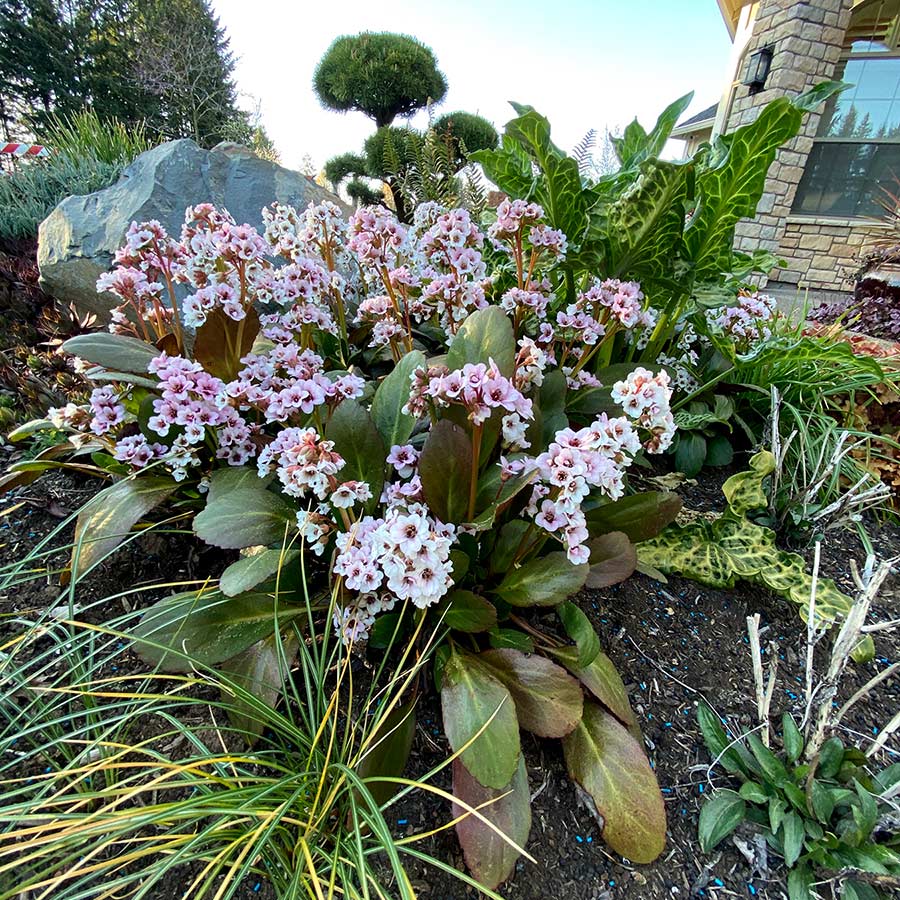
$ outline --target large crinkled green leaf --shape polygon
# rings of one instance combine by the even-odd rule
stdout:
[[[530,795],[524,759],[520,757],[515,773],[510,783],[501,789],[486,788],[470,775],[458,758],[453,763],[453,795],[477,810],[503,834],[519,847],[524,848],[531,829]],[[477,880],[487,889],[493,890],[511,875],[520,856],[519,851],[487,824],[470,814],[455,824],[457,833],[467,866]],[[466,814],[465,808],[453,803],[453,818]]]
[[[729,509],[719,518],[711,521],[700,519],[685,525],[672,525],[659,535],[638,545],[639,561],[666,574],[678,574],[715,587],[732,587],[740,579],[760,583],[801,606],[801,615],[805,615],[810,601],[812,578],[806,571],[804,560],[799,555],[776,548],[774,532],[743,517],[746,512],[764,506],[766,501],[761,481],[773,470],[774,458],[767,450],[752,457],[750,470],[731,477],[723,489],[729,502]],[[846,614],[851,606],[851,599],[840,591],[831,579],[819,577],[816,591],[816,615],[823,621],[832,621]]]
[[[493,649],[478,654],[473,658],[507,688],[515,702],[520,727],[542,737],[560,738],[571,732],[581,719],[583,704],[583,696],[579,683],[562,668],[544,657],[527,654],[515,649]]]
[[[666,819],[663,801],[654,773],[640,745],[618,720],[597,704],[585,703],[583,719],[572,733],[563,739],[564,756],[569,774],[591,798],[605,842],[617,853],[636,863],[650,863],[659,856],[665,845]]]
[[[465,319],[451,342],[446,355],[446,364],[450,370],[461,370],[465,364],[483,363],[487,365],[492,360],[504,376],[512,377],[515,365],[516,345],[512,324],[508,316],[497,306],[489,306],[472,313]]]
[[[211,545],[226,549],[239,549],[282,542],[287,531],[296,527],[296,508],[283,496],[267,489],[268,479],[260,479],[255,469],[248,467],[220,469],[212,474],[206,507],[194,519],[194,531],[200,539]]]
[[[411,375],[417,368],[426,364],[425,356],[420,350],[414,350],[405,354],[390,373],[382,381],[375,392],[371,407],[371,416],[386,448],[396,445],[404,445],[408,441],[416,422],[416,418],[402,412],[403,406],[408,402],[411,388]]]
[[[662,152],[671,133],[683,113],[695,95],[691,92],[674,101],[660,114],[654,127],[648,135],[636,119],[627,126],[622,136],[611,138],[622,169],[626,170],[638,165],[645,160],[656,157]]]
[[[480,150],[470,154],[470,159],[482,166],[487,178],[512,197],[518,199],[528,198],[535,186],[535,176],[530,158],[524,149],[514,137],[504,133],[501,148],[496,150]]]
[[[643,163],[637,178],[609,207],[607,222],[607,237],[609,245],[608,275],[616,277],[625,277],[633,273],[642,279],[670,274],[673,255],[681,239],[684,226],[684,205],[687,194],[689,164],[652,159]]]
[[[483,786],[501,789],[510,782],[518,764],[520,755],[519,727],[515,704],[508,689],[470,654],[454,648],[446,662],[442,675],[441,696],[444,730],[454,752],[460,752],[460,759],[470,774]]]
[[[118,546],[127,536],[134,525],[171,495],[177,486],[171,478],[155,476],[145,476],[125,479],[106,488],[93,497],[81,510],[76,525],[72,558],[72,568],[76,565],[82,573]]]

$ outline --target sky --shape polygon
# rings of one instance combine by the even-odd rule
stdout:
[[[307,153],[318,170],[329,157],[345,151],[359,151],[375,124],[361,113],[337,113],[322,109],[310,85],[316,64],[336,36],[368,30],[408,33],[431,47],[450,87],[435,115],[460,110],[479,113],[500,129],[514,114],[508,100],[531,105],[550,120],[554,142],[568,151],[589,131],[622,128],[636,116],[648,128],[667,103],[692,90],[696,93],[686,116],[717,102],[723,89],[730,50],[730,41],[715,0],[406,0],[213,0],[213,6],[228,34],[237,60],[236,79],[244,108],[259,108],[262,123],[276,145],[286,166],[297,168]],[[420,127],[428,121],[422,112],[411,123]]]

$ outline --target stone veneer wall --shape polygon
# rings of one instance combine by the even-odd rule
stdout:
[[[818,218],[805,221],[791,215],[791,206],[819,124],[820,111],[806,115],[801,133],[778,152],[768,174],[765,192],[756,218],[737,223],[735,247],[748,252],[758,248],[768,249],[788,261],[787,269],[773,272],[773,280],[815,289],[840,289],[845,287],[839,270],[853,257],[849,247],[859,246],[863,234],[849,225],[822,224]],[[851,14],[852,0],[761,0],[745,56],[736,75],[738,82],[744,75],[749,54],[761,47],[771,46],[773,50],[772,66],[764,90],[751,95],[747,86],[737,84],[724,131],[728,132],[754,120],[763,106],[780,96],[796,96],[821,81],[832,80],[839,61]]]

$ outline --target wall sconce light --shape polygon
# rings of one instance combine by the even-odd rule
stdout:
[[[750,54],[747,67],[747,71],[742,83],[750,88],[750,93],[754,94],[762,90],[770,71],[773,54],[773,47],[767,46],[758,49]]]

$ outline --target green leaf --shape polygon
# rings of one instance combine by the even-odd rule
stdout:
[[[834,95],[850,88],[851,84],[835,81],[828,81],[819,83],[799,96],[792,97],[791,101],[796,108],[804,112],[812,112],[820,105]]]
[[[851,651],[851,657],[854,662],[860,665],[870,662],[875,658],[875,648],[874,641],[871,635],[863,635]]]
[[[805,836],[804,820],[795,812],[787,812],[781,824],[785,863],[789,868],[793,866],[802,852]]]
[[[639,177],[609,206],[606,231],[610,249],[608,272],[615,277],[638,277],[643,280],[655,276],[666,276],[671,274],[673,256],[681,240],[685,217],[684,211],[687,194],[689,164],[649,159],[641,164]]]
[[[853,818],[863,840],[868,840],[878,820],[878,805],[875,799],[857,780],[854,784],[857,796],[857,802],[852,805]]]
[[[382,381],[375,392],[371,407],[371,416],[383,442],[385,448],[389,450],[392,446],[406,444],[416,423],[416,418],[401,411],[409,399],[411,386],[410,377],[417,368],[426,365],[425,355],[420,350],[414,350],[404,355],[389,374]]]
[[[637,556],[635,547],[623,532],[610,532],[599,537],[591,539],[588,544],[590,550],[589,571],[585,584],[588,588],[599,589],[620,583],[630,577],[636,569]]]
[[[160,355],[160,351],[153,345],[132,337],[104,332],[96,332],[71,337],[63,343],[62,349],[68,353],[110,370],[142,374],[146,374],[151,360]]]
[[[193,526],[195,534],[206,543],[225,549],[239,549],[282,542],[286,534],[296,528],[296,508],[283,495],[267,490],[267,480],[260,479],[256,470],[247,466],[215,470],[211,477],[207,503],[204,509],[195,516]]]
[[[570,733],[581,719],[583,706],[583,695],[578,683],[563,669],[544,657],[527,655],[515,649],[492,649],[479,654],[473,658],[507,688],[515,702],[518,720],[521,727],[541,737],[560,738]]]
[[[783,742],[788,763],[796,762],[799,759],[804,747],[804,739],[793,718],[789,713],[785,712],[782,718],[782,732]]]
[[[193,664],[212,665],[225,661],[272,634],[280,623],[287,623],[306,609],[277,603],[271,593],[250,593],[228,598],[216,590],[202,592],[194,591],[177,594],[155,604],[148,609],[132,632],[135,642],[135,651],[147,662],[159,666],[162,671],[190,671]]]
[[[490,630],[497,625],[497,608],[485,598],[467,590],[457,589],[449,593],[441,602],[438,608],[439,613],[446,607],[447,611],[443,620],[445,625],[455,630],[468,633],[478,633]]]
[[[760,451],[751,458],[749,470],[737,473],[726,480],[722,489],[730,511],[735,516],[743,516],[748,512],[766,507],[767,499],[763,486],[763,480],[775,470],[775,456],[769,451]]]
[[[470,154],[470,159],[483,167],[486,177],[500,189],[514,198],[521,199],[529,196],[535,182],[531,160],[525,151],[514,137],[504,134],[502,140],[502,148],[498,150],[481,150]]]
[[[523,849],[531,830],[530,795],[524,759],[520,757],[513,777],[509,784],[500,789],[484,787],[468,773],[458,758],[453,763],[453,795],[481,813],[504,835]],[[479,883],[492,891],[512,874],[520,853],[494,830],[473,815],[468,815],[455,825],[467,866]],[[454,818],[465,814],[465,810],[454,802],[452,812]]]
[[[529,528],[529,523],[521,519],[512,519],[501,527],[488,561],[492,573],[506,572],[511,566],[516,552],[522,545],[522,541]]]
[[[587,667],[579,667],[576,648],[563,647],[553,651],[553,655],[580,681],[582,685],[614,715],[632,734],[636,739],[640,739],[640,730],[630,704],[626,687],[615,666],[605,653],[599,652]]]
[[[817,819],[824,825],[829,825],[833,813],[835,804],[830,790],[823,785],[819,780],[814,779],[811,784],[809,790],[812,808]]]
[[[767,779],[774,784],[779,785],[788,779],[788,773],[783,763],[778,758],[762,741],[756,733],[749,733],[746,738],[748,744]]]
[[[451,371],[461,369],[468,363],[489,363],[492,359],[505,377],[512,377],[515,365],[516,345],[511,321],[499,306],[489,306],[472,313],[465,319],[450,344],[446,357],[446,364]]]
[[[387,451],[370,413],[356,401],[345,399],[337,406],[325,428],[325,438],[334,442],[334,450],[347,462],[338,475],[342,481],[358,480],[368,484],[373,497],[365,506],[370,512],[377,504],[382,492],[384,481],[384,470]]]
[[[509,783],[518,765],[520,753],[519,730],[515,704],[507,688],[466,652],[454,649],[444,667],[441,690],[442,713],[445,733],[454,752],[460,752],[460,758],[468,771],[482,786],[500,789]]]
[[[575,642],[577,649],[576,665],[580,670],[588,667],[601,652],[600,640],[585,613],[574,603],[566,601],[557,606],[557,613],[569,638]]]
[[[473,451],[471,441],[463,429],[447,419],[442,419],[433,426],[426,440],[419,459],[418,470],[425,498],[429,507],[441,521],[457,524],[466,519],[473,462]]]
[[[844,759],[844,748],[840,739],[836,737],[832,737],[824,742],[819,751],[817,773],[821,778],[832,778],[836,776],[840,769]]]
[[[8,433],[7,440],[12,443],[18,442],[39,432],[56,430],[52,422],[46,419],[38,419],[36,420],[31,420],[19,426]]]
[[[534,559],[515,569],[509,571],[501,583],[494,591],[510,605],[520,607],[543,606],[554,606],[578,592],[584,586],[590,569],[588,565],[573,565],[567,558],[564,552],[556,551],[539,558]]]
[[[806,866],[797,866],[789,871],[787,884],[789,900],[814,900],[815,895],[812,890],[814,882],[813,876]]]
[[[582,719],[573,732],[563,739],[564,756],[569,774],[590,796],[594,804],[604,840],[617,853],[636,863],[650,863],[659,856],[665,845],[666,819],[663,801],[654,773],[641,747],[632,735],[611,715],[595,704],[586,702]]]
[[[672,131],[693,98],[693,91],[672,102],[660,115],[651,131],[648,135],[636,120],[627,126],[622,137],[613,137],[612,140],[623,171],[632,168],[647,159],[651,159],[661,154]]]
[[[721,841],[732,833],[744,819],[746,808],[745,802],[741,796],[731,790],[719,790],[709,799],[704,804],[700,811],[698,833],[701,849],[707,853],[714,849]]]
[[[380,779],[399,777],[403,774],[410,754],[415,733],[417,698],[413,698],[396,705],[379,723],[373,734],[365,754],[357,766],[357,772],[378,804],[384,804],[396,793],[400,786]]]
[[[725,769],[732,774],[743,776],[747,775],[746,769],[736,748],[728,737],[718,717],[704,702],[698,706],[697,713],[698,723],[708,751],[713,760],[718,759]]]
[[[717,138],[704,166],[698,172],[696,180],[696,209],[684,232],[685,259],[692,263],[695,277],[700,278],[729,270],[736,223],[743,218],[752,218],[765,188],[765,180],[778,148],[798,133],[804,114],[783,96],[767,104],[752,123]]]
[[[586,512],[587,526],[592,536],[597,536],[614,531],[622,532],[633,542],[637,543],[656,536],[675,519],[682,507],[682,500],[676,493],[651,491],[632,495],[590,510]]]
[[[153,509],[161,504],[175,491],[177,484],[170,478],[154,476],[143,476],[123,480],[105,488],[93,497],[82,509],[78,517],[75,530],[71,567],[83,573],[118,546],[128,535],[134,525]]]
[[[689,478],[695,477],[701,470],[707,455],[707,443],[704,436],[694,431],[679,433],[675,449],[674,462],[675,468]]]
[[[863,882],[849,879],[843,882],[841,900],[883,900],[882,895],[879,894],[874,887]],[[792,895],[788,900],[796,900]]]
[[[525,653],[533,653],[535,649],[534,643],[531,637],[524,633],[514,628],[495,628],[490,631],[488,637],[490,646],[495,649],[513,649]]]
[[[299,549],[284,549],[264,549],[251,555],[244,556],[227,567],[220,577],[219,588],[225,596],[232,597],[250,590],[277,573],[282,567],[286,566],[299,556]]]
[[[300,642],[292,629],[284,637],[276,633],[257,642],[224,662],[222,668],[231,680],[269,707],[274,708],[280,695]],[[227,687],[223,687],[223,694],[228,702],[227,712],[231,723],[253,740],[262,734],[265,722],[254,705],[237,695],[230,695]]]
[[[727,436],[719,434],[714,436],[707,441],[706,457],[703,465],[714,467],[722,467],[730,465],[733,460],[734,453],[732,445]]]
[[[770,798],[769,796],[758,783],[752,781],[748,781],[741,785],[739,792],[740,796],[747,801],[759,804],[766,804]]]

